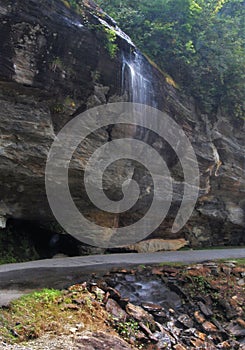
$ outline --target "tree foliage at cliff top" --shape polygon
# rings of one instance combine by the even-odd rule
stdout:
[[[216,113],[219,106],[223,106],[229,114],[241,117],[243,113],[244,88],[245,80],[244,68],[245,64],[244,59],[245,32],[244,34],[245,3],[241,0],[140,0],[98,0],[99,5],[118,22],[119,26],[131,37],[141,50],[157,63],[160,67],[166,71],[177,81],[184,91],[196,97],[203,111],[209,113]]]

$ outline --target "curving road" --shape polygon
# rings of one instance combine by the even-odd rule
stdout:
[[[87,279],[93,273],[104,274],[113,268],[122,268],[131,267],[142,264],[146,265],[171,262],[194,263],[201,262],[209,260],[245,258],[245,248],[237,248],[233,249],[197,250],[160,252],[144,254],[133,253],[123,254],[99,255],[85,256],[66,258],[52,259],[33,261],[24,263],[0,265],[0,290],[31,289],[47,287],[62,288],[74,283],[80,282]]]

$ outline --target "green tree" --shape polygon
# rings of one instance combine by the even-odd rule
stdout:
[[[243,113],[244,89],[245,80],[244,73],[244,56],[245,37],[244,29],[245,8],[243,0],[141,0],[137,1],[129,0],[98,0],[99,5],[118,22],[119,26],[134,40],[138,47],[174,78],[185,92],[195,96],[204,112],[209,113],[216,113],[218,108],[222,106],[232,115],[241,117]]]

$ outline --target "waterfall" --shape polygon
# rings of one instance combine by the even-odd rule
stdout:
[[[123,54],[122,59],[121,86],[122,94],[127,93],[128,95],[128,102],[139,103],[143,105],[151,106],[157,108],[157,105],[154,92],[153,83],[152,85],[153,77],[152,70],[151,66],[145,57],[141,53],[136,50],[127,57]],[[133,136],[141,140],[145,140],[148,139],[148,134],[147,130],[139,126],[135,128]],[[142,118],[146,118],[146,115],[143,111],[144,106],[142,106]]]
[[[146,60],[140,53],[136,51],[127,59],[124,55],[122,58],[122,93],[128,90],[129,97],[128,95],[129,102],[139,103],[156,107],[156,104],[154,95],[154,91],[152,83],[152,74],[151,69],[149,64]]]
[[[151,117],[144,111],[144,105],[146,105],[157,108],[156,98],[154,92],[152,67],[144,56],[140,52],[136,51],[128,56],[123,55],[122,59],[121,86],[122,94],[128,94],[128,102],[138,103],[142,104],[142,108],[138,109],[141,111],[141,119],[147,118]],[[145,181],[146,178],[151,178],[147,169],[135,167],[133,176],[132,178],[140,185],[141,191],[140,198],[140,206],[143,211],[147,209],[152,199],[152,191],[153,185],[152,180],[148,181]],[[140,126],[135,126],[131,129],[133,133],[133,138],[138,139],[147,143],[151,143],[150,131]]]

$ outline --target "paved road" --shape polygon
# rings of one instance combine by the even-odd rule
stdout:
[[[236,249],[226,249],[190,251],[164,252],[149,254],[119,254],[103,255],[83,256],[79,257],[31,261],[26,263],[14,264],[0,265],[0,306],[7,305],[9,302],[34,289],[46,287],[61,288],[65,287],[73,283],[84,281],[93,273],[102,274],[106,273],[114,267],[130,267],[142,264],[158,264],[162,262],[172,262],[195,263],[209,260],[226,259],[232,259],[245,258],[245,248],[238,248]]]
[[[104,273],[114,267],[120,268],[142,264],[157,264],[163,262],[179,262],[188,263],[219,259],[226,259],[245,258],[245,248],[239,248],[235,249],[201,250],[178,251],[174,252],[170,251],[145,254],[132,253],[126,254],[96,255],[66,258],[51,259],[32,261],[24,263],[0,265],[0,288],[15,286],[32,287],[47,287],[51,285],[55,286],[66,281],[69,283],[78,275],[80,279],[84,276],[96,272]]]
[[[156,264],[164,262],[177,262],[190,263],[201,262],[209,260],[226,259],[245,258],[245,248],[238,248],[234,249],[203,250],[195,251],[162,252],[147,254],[139,254],[135,253],[123,254],[99,255],[65,258],[41,260],[15,264],[0,265],[0,305],[6,304],[10,300],[15,298],[27,291],[34,289],[46,287],[61,288],[65,287],[73,283],[77,283],[86,280],[92,273],[103,274],[114,268],[122,268],[144,264]]]

